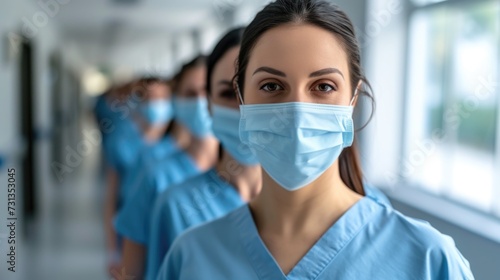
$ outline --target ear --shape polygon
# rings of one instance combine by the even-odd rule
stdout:
[[[354,107],[356,107],[359,95],[360,90],[361,92],[362,83],[363,85],[363,80],[359,80],[359,81],[356,87],[355,92],[352,98],[350,105]]]

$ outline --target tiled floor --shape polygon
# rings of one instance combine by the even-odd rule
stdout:
[[[27,247],[33,268],[27,279],[69,279],[73,280],[82,279],[106,279],[104,263],[104,245],[102,221],[98,195],[96,186],[85,183],[88,181],[82,179],[69,186],[65,186],[58,191],[54,197],[50,216],[40,220],[33,228],[36,235]]]

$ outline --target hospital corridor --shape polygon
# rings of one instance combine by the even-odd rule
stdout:
[[[500,280],[500,0],[1,0],[0,11],[0,280],[345,280]]]

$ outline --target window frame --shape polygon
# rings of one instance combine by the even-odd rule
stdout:
[[[403,175],[401,169],[398,170],[399,183],[404,187],[396,188],[389,186],[381,186],[381,189],[385,191],[390,198],[399,201],[459,226],[479,235],[494,241],[500,243],[500,79],[497,78],[494,93],[497,97],[495,150],[493,155],[495,170],[499,170],[494,175],[494,182],[492,202],[489,211],[483,211],[475,208],[457,199],[450,198],[443,193],[439,194],[434,194],[428,191],[421,185],[409,182]],[[407,148],[408,140],[408,133],[406,127],[408,119],[408,94],[410,67],[409,63],[411,52],[410,37],[411,21],[415,13],[444,6],[463,6],[472,4],[467,0],[446,0],[441,2],[431,3],[419,6],[410,1],[405,1],[407,4],[405,17],[406,29],[405,39],[406,41],[405,56],[406,60],[403,69],[403,87],[405,94],[403,98],[403,108],[402,125],[400,138],[401,142],[400,151],[401,158],[407,158],[410,152]],[[495,4],[496,0],[477,0],[474,4],[486,3],[490,2]],[[500,48],[498,48],[497,65],[498,72],[500,73]],[[500,47],[500,35],[497,43]]]

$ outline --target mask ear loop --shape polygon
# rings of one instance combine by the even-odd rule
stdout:
[[[363,81],[361,80],[359,81],[354,94],[350,102],[349,106],[353,106],[354,101],[357,100],[358,94],[359,94],[359,90],[361,86]]]
[[[239,86],[238,81],[235,81],[235,85],[237,93],[239,97],[240,103],[240,105],[244,105],[243,99],[241,93]]]

